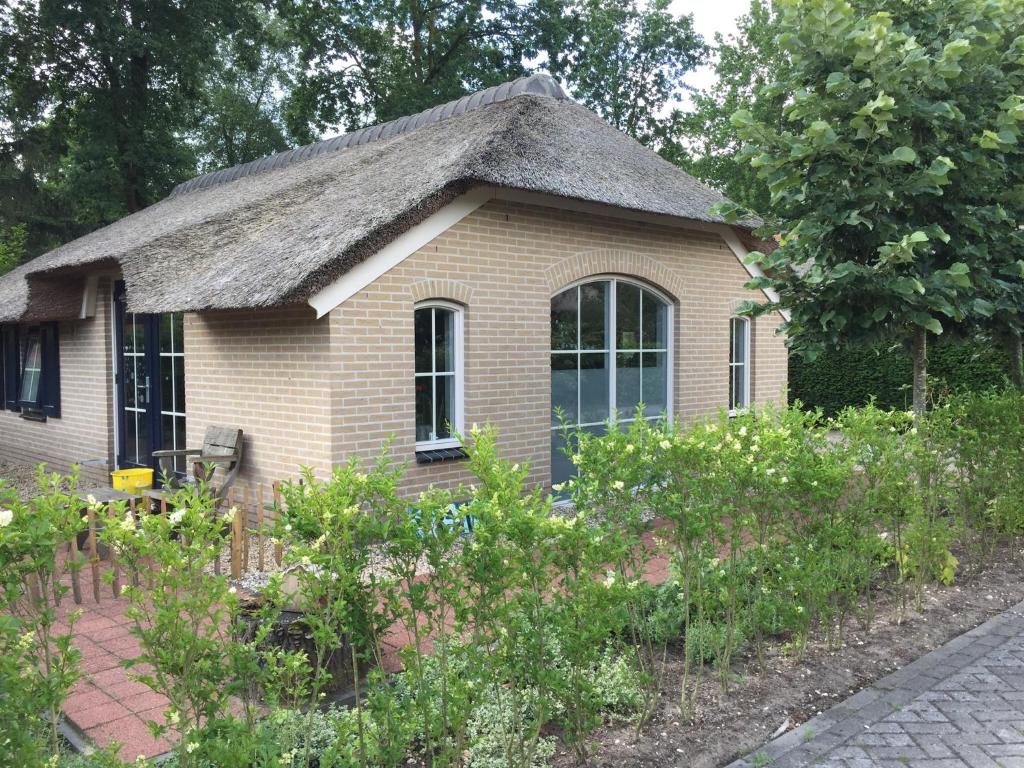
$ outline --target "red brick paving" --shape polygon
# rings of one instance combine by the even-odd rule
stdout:
[[[138,756],[154,757],[170,750],[174,744],[170,737],[156,739],[152,735],[146,721],[163,722],[168,700],[141,683],[131,679],[122,662],[138,657],[139,643],[130,633],[132,623],[125,613],[129,602],[123,598],[113,598],[111,585],[103,584],[99,603],[94,600],[89,571],[83,568],[81,575],[83,603],[75,606],[69,590],[58,610],[58,625],[65,628],[70,611],[80,610],[84,613],[74,627],[74,644],[81,651],[84,676],[73,688],[64,705],[64,716],[97,746],[106,746],[114,742],[120,743],[120,758],[132,761]],[[384,643],[383,667],[391,672],[400,670],[399,650],[413,641],[411,635],[403,627],[395,626]],[[644,578],[651,583],[660,583],[669,577],[668,558],[660,554],[650,562]],[[424,646],[428,652],[431,644],[428,637]]]

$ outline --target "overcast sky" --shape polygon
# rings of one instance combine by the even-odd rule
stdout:
[[[674,14],[692,14],[696,31],[702,35],[709,44],[713,44],[716,31],[726,34],[736,31],[735,20],[749,10],[750,0],[674,0],[669,7]],[[712,67],[701,67],[686,78],[687,84],[699,90],[711,86],[715,80]]]

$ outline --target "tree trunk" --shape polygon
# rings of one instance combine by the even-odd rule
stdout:
[[[1024,390],[1024,350],[1022,350],[1022,337],[1019,332],[1009,331],[1005,338],[1005,344],[1009,359],[1009,377],[1013,385],[1019,389]]]
[[[928,390],[927,383],[927,343],[928,331],[923,328],[916,328],[913,341],[913,410],[916,418],[921,418],[925,413],[927,405]]]

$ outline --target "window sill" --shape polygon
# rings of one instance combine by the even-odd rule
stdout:
[[[47,419],[46,415],[41,411],[32,410],[26,407],[22,406],[20,412],[20,417],[25,420],[39,422],[45,422]]]
[[[425,448],[418,448],[416,452],[416,458],[417,464],[430,464],[448,461],[453,461],[462,460],[468,458],[467,453],[460,447],[449,447]]]

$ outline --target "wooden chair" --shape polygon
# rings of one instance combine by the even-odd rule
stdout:
[[[243,430],[220,427],[209,427],[205,434],[202,447],[198,449],[162,450],[153,452],[152,456],[158,460],[162,476],[170,478],[164,488],[147,491],[144,495],[157,502],[169,498],[183,484],[174,472],[173,459],[180,457],[192,458],[192,475],[183,482],[194,484],[211,483],[210,488],[216,500],[216,509],[222,505],[239,472],[242,458]],[[218,486],[211,485],[217,468],[223,469],[223,478]]]

